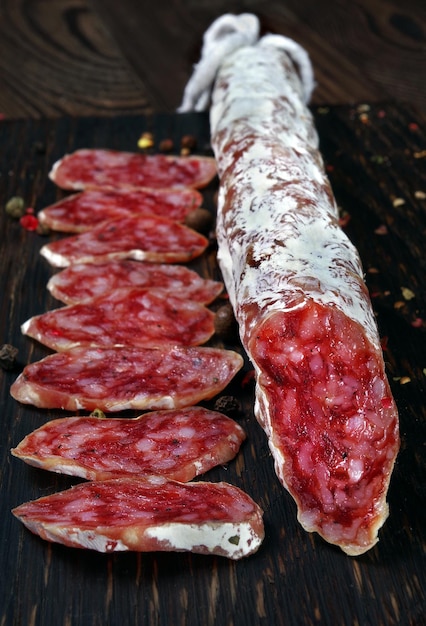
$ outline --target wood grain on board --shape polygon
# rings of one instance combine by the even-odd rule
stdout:
[[[389,379],[400,411],[402,444],[389,491],[390,514],[376,547],[362,557],[352,558],[302,529],[296,520],[294,503],[276,478],[265,435],[253,417],[253,384],[249,362],[224,393],[237,399],[241,407],[237,417],[248,437],[236,459],[205,474],[207,480],[225,480],[246,490],[265,511],[266,539],[257,554],[240,561],[182,553],[102,554],[50,544],[29,533],[10,513],[12,506],[68,487],[78,480],[30,467],[10,455],[9,450],[33,429],[62,412],[21,405],[11,398],[8,389],[22,367],[47,355],[46,349],[20,332],[20,324],[31,316],[60,305],[45,289],[53,270],[39,254],[40,247],[58,234],[43,236],[28,231],[1,211],[0,284],[0,321],[4,341],[19,348],[17,370],[0,372],[2,431],[0,442],[0,487],[1,491],[0,560],[1,625],[41,624],[45,626],[143,624],[152,626],[187,625],[267,626],[334,625],[417,626],[424,624],[425,605],[424,533],[426,504],[424,450],[426,346],[425,330],[426,298],[423,286],[426,186],[425,163],[426,134],[413,109],[381,103],[360,106],[314,107],[326,165],[348,234],[360,250],[383,342]],[[18,194],[36,211],[64,195],[46,178],[52,163],[65,152],[81,147],[108,147],[134,150],[141,132],[152,131],[156,149],[163,138],[171,138],[178,152],[182,136],[193,134],[197,153],[209,153],[209,122],[206,114],[160,115],[4,121],[0,126],[0,202]],[[203,275],[220,278],[213,236],[206,254],[191,265]],[[215,182],[204,191],[205,206],[214,211]],[[243,352],[237,337],[225,343],[217,336],[211,342]],[[214,408],[216,398],[205,404]]]
[[[203,34],[213,20],[224,13],[252,12],[259,16],[263,32],[281,33],[298,41],[309,52],[314,67],[317,84],[313,97],[313,104],[341,104],[393,100],[414,105],[424,116],[426,109],[426,59],[425,50],[426,28],[426,4],[420,0],[363,0],[351,3],[340,0],[329,0],[325,3],[308,0],[196,0],[168,0],[164,2],[143,2],[137,0],[2,0],[0,15],[0,114],[7,118],[36,118],[66,115],[117,115],[175,111],[181,100],[184,87],[199,56]]]

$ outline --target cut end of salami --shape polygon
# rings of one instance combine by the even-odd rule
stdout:
[[[54,164],[49,174],[49,178],[62,189],[79,190],[93,188],[117,189],[122,188],[126,189],[188,187],[197,188],[205,187],[216,175],[216,165],[213,157],[191,156],[186,157],[158,155],[149,155],[103,149],[81,149],[65,156]]]
[[[216,466],[228,462],[235,457],[245,437],[243,429],[233,420],[218,412],[199,407],[189,407],[184,409],[150,412],[135,418],[66,417],[50,421],[28,435],[11,451],[13,455],[33,466],[60,473],[81,477],[90,480],[101,480],[122,476],[159,475],[182,482],[186,482]]]
[[[86,548],[103,552],[130,551],[150,552],[155,551],[188,551],[203,554],[214,554],[233,559],[240,559],[257,551],[264,538],[262,510],[246,493],[228,483],[181,483],[158,477],[149,477],[145,479],[125,478],[81,484],[68,490],[20,505],[11,512],[31,531],[46,540],[63,544],[70,547]]]
[[[74,263],[99,263],[126,258],[155,263],[183,263],[188,262],[203,253],[207,247],[208,241],[204,236],[185,226],[169,219],[151,215],[131,216],[125,218],[109,220],[86,232],[58,240],[45,245],[40,250],[41,255],[47,259],[53,267],[66,267]]]
[[[99,409],[105,412],[116,412],[129,409],[143,410],[180,408],[194,405],[202,400],[212,398],[225,388],[243,365],[243,359],[237,352],[207,347],[166,347],[158,349],[121,347],[117,348],[78,348],[50,355],[39,361],[26,366],[11,387],[10,392],[15,399],[25,404],[31,404],[40,408],[59,408],[72,411],[83,409],[91,411]]]
[[[399,446],[397,412],[382,364],[381,355],[373,351],[363,329],[343,315],[338,309],[329,308],[310,302],[304,307],[291,312],[273,314],[263,322],[249,346],[259,372],[258,381],[257,417],[268,433],[278,476],[297,502],[299,520],[306,530],[317,532],[329,542],[338,545],[350,555],[362,554],[377,542],[377,533],[387,517],[386,495],[389,479]]]

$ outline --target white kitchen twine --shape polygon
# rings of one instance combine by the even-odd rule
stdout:
[[[286,52],[297,65],[304,92],[304,102],[308,103],[315,85],[312,66],[308,55],[304,48],[290,38],[280,35],[269,34],[264,36],[259,40],[260,27],[258,18],[254,14],[244,13],[239,15],[225,14],[214,21],[204,34],[200,61],[194,67],[194,71],[185,88],[182,102],[177,111],[181,113],[192,111],[204,111],[209,107],[211,91],[218,70],[223,60],[234,51],[243,46],[251,46],[257,44],[262,46],[275,46]]]

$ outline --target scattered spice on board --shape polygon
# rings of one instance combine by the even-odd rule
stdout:
[[[231,304],[228,302],[220,307],[216,312],[214,324],[216,334],[223,339],[233,340],[238,338],[238,325],[235,318]]]
[[[392,202],[393,206],[396,208],[405,204],[405,200],[402,198],[394,198]]]
[[[421,200],[425,200],[426,198],[426,192],[419,190],[418,190],[414,192],[414,197],[417,199]]]
[[[347,212],[348,211],[342,210],[339,217],[339,224],[341,228],[343,228],[347,226],[351,219],[351,215]]]
[[[411,378],[407,376],[404,376],[399,379],[399,383],[402,385],[404,385],[410,382],[411,382]]]
[[[408,301],[409,301],[415,298],[416,297],[414,292],[410,289],[405,287],[401,287],[401,291],[404,299]]]
[[[394,309],[398,310],[404,307],[406,303],[403,301],[396,301],[393,306],[394,306]]]
[[[255,380],[255,373],[254,369],[250,369],[245,375],[242,380],[241,385],[242,388],[245,388]]]
[[[154,143],[154,138],[152,133],[148,132],[144,132],[140,137],[137,143],[138,148],[143,149],[147,149],[153,147]]]
[[[194,136],[190,135],[184,135],[181,140],[181,146],[183,149],[187,149],[192,150],[196,147],[196,139]]]
[[[388,230],[386,225],[382,224],[374,230],[374,233],[378,235],[386,235],[388,234]]]
[[[231,418],[236,418],[241,416],[242,407],[239,401],[236,397],[229,395],[219,396],[214,405],[214,410],[222,413],[226,415]]]
[[[95,417],[101,419],[105,419],[106,417],[105,413],[101,410],[102,409],[97,408],[90,413],[90,417]]]
[[[30,207],[26,209],[25,213],[20,219],[20,223],[22,227],[29,231],[36,231],[38,227],[39,223],[37,218],[34,214],[34,209]]]
[[[197,208],[187,215],[185,219],[185,225],[202,234],[208,234],[213,224],[213,217],[211,213],[207,209],[201,208]]]
[[[159,144],[159,151],[165,153],[173,151],[174,148],[174,144],[172,139],[167,138],[162,140],[161,140]]]
[[[5,370],[11,370],[15,368],[16,362],[16,358],[18,354],[18,349],[10,344],[3,344],[0,348],[0,367]]]
[[[381,165],[382,164],[386,161],[388,160],[388,158],[381,155],[373,155],[370,157],[370,161],[377,164]]]
[[[8,201],[5,206],[5,211],[11,218],[16,219],[20,219],[25,213],[25,202],[23,198],[19,196],[12,196]]]

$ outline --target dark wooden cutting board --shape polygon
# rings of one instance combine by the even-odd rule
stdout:
[[[412,110],[386,104],[373,106],[316,108],[314,112],[328,172],[350,236],[360,251],[383,341],[389,377],[400,412],[402,444],[389,492],[390,516],[381,533],[379,545],[362,557],[352,558],[301,529],[296,520],[294,503],[276,479],[265,436],[253,417],[253,384],[248,363],[225,392],[239,400],[242,408],[237,418],[249,436],[235,461],[207,473],[207,480],[226,480],[246,490],[265,510],[266,538],[257,555],[238,561],[181,553],[105,555],[46,543],[26,530],[10,513],[10,509],[25,501],[68,487],[78,481],[26,466],[9,452],[26,434],[61,412],[39,410],[17,404],[8,392],[21,367],[46,355],[44,347],[20,334],[20,325],[29,317],[59,305],[44,288],[53,270],[38,253],[47,238],[29,231],[5,215],[4,205],[11,196],[20,196],[37,211],[64,195],[46,177],[53,162],[67,152],[80,147],[104,147],[135,150],[142,131],[152,131],[157,148],[162,139],[171,138],[178,152],[183,135],[195,136],[197,153],[210,154],[208,118],[203,114],[132,117],[0,122],[0,238],[1,343],[10,343],[19,349],[17,370],[0,372],[2,430],[0,456],[1,515],[0,538],[0,625],[83,626],[87,625],[211,625],[242,626],[278,624],[285,626],[326,625],[420,625],[426,623],[425,576],[425,411],[426,345],[425,331],[426,131]],[[205,255],[193,265],[200,273],[219,278],[214,238]],[[213,212],[216,182],[205,191],[205,203]],[[243,351],[237,339],[223,344],[218,337],[213,343]]]

